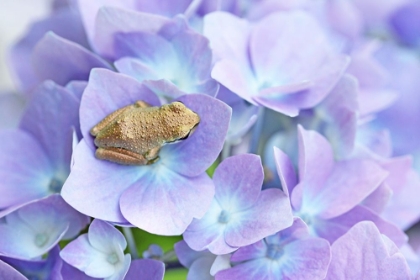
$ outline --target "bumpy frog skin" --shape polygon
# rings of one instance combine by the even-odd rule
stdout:
[[[200,117],[194,112],[180,102],[175,102],[158,107],[152,107],[144,101],[138,101],[135,103],[122,108],[110,114],[90,130],[91,135],[95,137],[94,143],[98,148],[95,154],[98,159],[106,160],[125,165],[144,165],[151,164],[157,161],[160,148],[167,143],[173,142],[187,138],[200,122]]]

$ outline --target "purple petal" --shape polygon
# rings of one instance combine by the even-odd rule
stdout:
[[[66,246],[60,253],[61,258],[66,262],[79,269],[80,270],[85,271],[89,264],[95,259],[102,257],[102,253],[98,251],[93,250],[89,242],[88,236],[87,234],[83,234],[73,241]],[[112,274],[113,270],[112,266],[104,266],[104,275],[108,275]]]
[[[327,277],[326,279],[411,279],[411,274],[407,264],[402,254],[398,252],[391,253],[387,249],[378,230],[372,222],[360,222],[352,228],[332,245],[332,258]]]
[[[138,179],[147,170],[134,166],[124,166],[109,162],[96,159],[94,155],[94,151],[88,146],[84,139],[78,144],[74,154],[74,164],[71,172],[62,189],[61,194],[64,200],[74,208],[86,215],[108,221],[120,223],[125,223],[128,221],[121,215],[119,204],[119,199],[122,193]]]
[[[89,38],[90,42],[92,42],[94,37],[95,31],[95,21],[98,15],[100,8],[106,6],[110,6],[129,9],[135,8],[132,2],[126,1],[111,0],[91,1],[87,3],[81,0],[77,0],[78,7],[80,11],[85,29]]]
[[[210,45],[213,51],[213,61],[217,61],[221,59],[232,59],[235,61],[242,63],[247,63],[248,59],[248,40],[250,28],[249,23],[245,20],[225,12],[215,12],[205,16],[204,21],[203,33],[210,41]]]
[[[64,88],[50,81],[41,84],[33,94],[33,98],[29,104],[20,124],[20,128],[24,129],[33,135],[40,143],[58,172],[64,175],[68,175],[72,151],[73,130],[79,126],[79,116],[78,114],[79,102],[73,94]]]
[[[281,80],[288,79],[292,83],[300,82],[302,80],[311,80],[309,75],[315,74],[313,68],[329,62],[325,58],[332,50],[325,35],[324,31],[315,19],[308,13],[300,11],[293,11],[291,12],[279,12],[270,14],[262,20],[258,22],[252,32],[250,40],[250,54],[256,74],[261,80],[273,77],[277,77]],[[266,34],[274,34],[267,38]]]
[[[383,218],[393,223],[403,230],[407,229],[416,222],[417,222],[420,215],[420,210],[418,206],[418,194],[420,190],[420,179],[418,174],[413,170],[411,170],[408,175],[407,181],[403,188],[398,192],[394,192],[393,196],[382,215]]]
[[[32,61],[37,77],[40,81],[50,79],[63,86],[72,80],[87,80],[91,69],[94,68],[111,68],[107,62],[83,47],[75,43],[61,37],[49,31],[36,45],[32,54]],[[60,68],[60,72],[56,70]]]
[[[180,175],[167,168],[164,164],[160,164],[154,166],[159,169],[160,176],[143,176],[126,190],[120,198],[120,208],[125,218],[134,225],[151,233],[163,235],[177,235],[182,234],[191,222],[193,218],[201,218],[205,213],[209,207],[214,194],[214,187],[212,182],[209,177],[205,173],[196,177],[188,178]]]
[[[111,7],[103,7],[99,9],[102,5],[98,5],[95,3],[90,7],[84,3],[82,4],[83,9],[88,9],[93,8],[97,14],[92,16],[92,12],[90,12],[89,20],[92,24],[93,19],[91,18],[96,16],[94,31],[88,29],[88,33],[97,52],[101,55],[108,58],[113,59],[117,58],[115,53],[117,48],[114,44],[114,36],[118,33],[141,32],[146,32],[155,33],[165,24],[170,20],[167,18],[153,14],[143,13]],[[116,3],[120,1],[106,0]],[[120,6],[120,4],[112,6]],[[83,10],[81,15],[84,15]]]
[[[227,226],[218,222],[222,209],[216,200],[213,200],[208,210],[205,214],[204,217],[199,220],[193,220],[186,230],[183,234],[184,239],[187,244],[191,248],[196,251],[201,251],[207,248],[214,253],[220,254],[232,252],[234,249],[226,244],[224,236],[224,231]]]
[[[197,260],[192,264],[188,272],[187,280],[193,280],[197,279],[204,280],[214,280],[214,277],[210,274],[210,270],[212,265],[214,261],[214,257],[209,256],[211,257],[204,257]]]
[[[287,196],[280,190],[276,189],[268,189],[261,192],[256,203],[250,208],[240,213],[240,220],[233,225],[229,225],[225,233],[225,237],[226,243],[233,247],[240,247],[251,244],[267,236],[275,233],[292,225],[293,221],[293,217],[289,200]]]
[[[63,280],[71,280],[75,279],[82,280],[94,280],[96,279],[89,276],[88,277],[85,273],[74,267],[65,262],[63,262],[63,265],[61,271],[61,275]]]
[[[278,175],[279,176],[281,181],[282,189],[287,196],[292,192],[297,183],[296,173],[294,169],[293,165],[289,157],[282,151],[276,147],[273,146],[276,166],[277,171]]]
[[[336,163],[332,172],[327,181],[323,186],[322,189],[318,189],[316,194],[309,197],[303,197],[308,200],[304,202],[304,208],[312,209],[318,213],[320,217],[327,219],[338,216],[348,211],[358,204],[371,193],[381,184],[388,174],[376,164],[372,161],[358,160],[349,160]]]
[[[115,36],[115,43],[116,49],[115,54],[118,58],[129,57],[134,57],[153,69],[154,68],[157,70],[156,74],[162,75],[164,70],[168,71],[164,65],[176,65],[178,64],[176,51],[170,41],[158,35],[144,32],[134,32],[132,33],[120,33]],[[165,57],[164,61],[160,60]]]
[[[233,92],[238,95],[252,104],[257,105],[252,97],[256,94],[257,86],[255,79],[249,69],[238,63],[233,60],[225,59],[217,62],[213,68],[211,75],[214,79]]]
[[[81,100],[84,90],[85,90],[88,83],[85,81],[72,81],[66,85],[66,89],[70,91],[76,98],[80,103],[80,101]]]
[[[113,252],[116,244],[123,250],[127,247],[127,243],[122,233],[112,226],[106,222],[101,221],[95,219],[91,224],[89,228],[88,236],[90,245],[99,251],[106,252]]]
[[[27,66],[31,59],[32,52],[37,42],[49,31],[51,31],[64,38],[79,44],[87,48],[88,44],[84,30],[78,13],[75,9],[65,8],[54,12],[47,18],[32,24],[26,36],[21,39],[12,49],[10,55],[10,67],[13,72],[16,81],[22,91],[28,93],[38,84],[39,80],[36,75],[36,69]]]
[[[22,275],[22,274],[12,267],[4,262],[0,260],[0,278],[3,279],[19,280],[23,280],[28,279]]]
[[[165,79],[161,79],[159,80],[145,80],[143,83],[151,90],[155,93],[160,96],[166,97],[170,99],[178,98],[181,96],[186,94],[187,93],[181,90],[174,84],[172,82]]]
[[[174,249],[178,258],[180,262],[184,267],[189,268],[196,259],[207,256],[212,256],[212,254],[207,250],[198,252],[193,250],[188,246],[186,242],[182,240],[178,242],[174,245]]]
[[[143,279],[158,280],[162,280],[164,275],[165,269],[164,263],[156,260],[146,259],[142,259],[140,260],[136,260],[132,261],[129,269],[127,274],[124,279],[130,280]]]
[[[84,271],[88,275],[96,278],[111,277],[115,277],[115,279],[123,279],[125,274],[129,270],[130,259],[129,255],[125,256],[124,263],[118,266],[107,261],[107,256],[108,258],[107,252],[102,252],[93,248],[90,243],[87,234],[83,234],[69,244],[61,251],[60,255],[63,259],[65,261],[78,269]]]
[[[224,160],[217,168],[213,176],[213,181],[215,185],[215,198],[223,209],[231,209],[234,211],[243,211],[254,205],[258,199],[260,194],[264,175],[260,157],[253,154],[244,154],[231,157]],[[233,203],[235,206],[231,207]]]
[[[385,183],[382,183],[379,187],[361,202],[361,206],[362,205],[370,209],[376,213],[381,214],[386,207],[389,203],[390,200],[393,195],[391,188]]]
[[[255,279],[268,280],[272,279],[274,275],[272,273],[272,267],[268,261],[264,259],[255,259],[242,264],[240,264],[229,269],[220,271],[215,275],[215,279],[218,280],[244,279]]]
[[[49,184],[53,173],[53,168],[47,156],[42,148],[32,136],[21,130],[5,130],[0,132],[0,137],[2,140],[2,144],[0,147],[0,177],[2,178],[0,182],[0,208],[6,208],[45,196],[49,190]]]
[[[331,242],[331,243],[344,234],[353,226],[359,222],[364,221],[373,221],[380,231],[391,239],[397,246],[401,246],[407,242],[407,236],[398,227],[391,223],[383,219],[369,209],[365,207],[361,206],[357,206],[345,214],[344,214],[335,218],[327,220],[316,221],[313,226],[315,231],[319,236],[324,238]]]
[[[139,81],[154,80],[159,80],[159,74],[154,69],[137,58],[127,57],[122,57],[121,59],[117,60],[114,64],[118,71],[129,76],[134,78]],[[153,91],[156,92],[156,90]]]
[[[140,100],[144,101],[152,105],[156,106],[160,105],[158,98],[145,86],[128,76],[120,74],[103,69],[93,69],[89,79],[89,83],[83,95],[80,109],[81,129],[83,136],[90,148],[96,149],[89,131],[105,117],[116,110]]]
[[[2,257],[2,260],[24,274],[25,276],[30,277],[33,275],[42,276],[49,279],[57,279],[61,280],[61,271],[64,263],[59,255],[60,250],[58,245],[48,252],[48,256],[46,259],[32,260],[28,261],[15,259],[12,258]],[[2,277],[1,272],[0,273],[0,277]],[[9,279],[15,279],[14,277]]]
[[[44,199],[28,204],[17,210],[9,214],[5,218],[5,223],[0,224],[0,231],[3,238],[0,241],[0,254],[19,259],[30,259],[40,257],[54,247],[64,235],[69,228],[71,222],[72,216],[78,216],[78,213],[69,207],[60,208],[60,205],[65,206],[63,201],[59,195],[53,195]]]
[[[284,246],[284,257],[288,260],[281,268],[281,273],[284,279],[322,279],[326,276],[330,260],[330,246],[327,240],[319,238],[306,238],[308,239],[296,240]]]
[[[29,204],[24,206],[18,210],[20,217],[28,223],[37,222],[39,226],[42,223],[50,224],[52,228],[54,224],[65,223],[69,223],[69,226],[63,237],[65,239],[70,239],[75,237],[90,221],[90,219],[78,212],[65,202],[59,194],[54,194],[45,198],[32,202]],[[42,210],[42,214],[40,214]]]
[[[267,244],[262,240],[260,241],[255,243],[248,246],[245,246],[240,248],[232,255],[231,260],[233,262],[243,262],[249,260],[251,260],[257,258],[264,258],[266,255],[267,248]]]
[[[356,135],[357,123],[357,116],[358,104],[357,100],[358,96],[358,84],[356,79],[349,75],[344,75],[330,93],[316,108],[317,113],[323,116],[330,127],[325,133],[327,138],[331,141],[334,151],[338,158],[344,158],[352,152],[353,150]]]
[[[177,99],[199,115],[201,120],[194,133],[185,140],[174,145],[167,145],[163,147],[160,152],[162,162],[169,168],[186,176],[197,176],[206,170],[216,159],[223,146],[224,141],[226,136],[231,116],[231,109],[224,103],[214,98],[201,94],[189,94]]]
[[[142,0],[138,0],[134,3],[136,3],[136,8],[140,11],[155,14],[163,15],[168,17],[172,17],[178,14],[184,13],[187,9],[192,1],[193,0],[166,0],[154,1]]]
[[[299,126],[298,127],[299,153],[299,182],[308,182],[305,185],[305,196],[315,197],[323,187],[334,167],[334,161],[333,152],[331,146],[325,138],[315,131],[308,131]],[[322,166],[322,168],[318,167]]]

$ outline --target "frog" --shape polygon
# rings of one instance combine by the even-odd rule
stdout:
[[[123,165],[149,165],[158,161],[160,148],[166,144],[175,143],[187,139],[195,130],[200,122],[200,116],[190,109],[181,102],[177,101],[160,106],[153,106],[141,100],[121,108],[108,115],[90,130],[90,134],[94,137],[94,143],[97,148],[95,154],[96,159],[108,161]]]

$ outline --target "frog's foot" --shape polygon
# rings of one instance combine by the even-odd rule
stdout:
[[[143,155],[135,153],[131,151],[120,148],[108,147],[110,148],[98,148],[95,154],[96,158],[113,162],[124,165],[145,165],[150,164],[151,159],[146,159]]]

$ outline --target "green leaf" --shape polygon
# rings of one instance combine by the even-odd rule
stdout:
[[[209,176],[212,177],[213,177],[213,175],[215,171],[215,170],[219,164],[220,162],[218,158],[206,171]]]
[[[185,280],[187,276],[188,271],[189,270],[181,268],[183,269],[173,269],[166,271],[164,276],[164,280]]]
[[[132,228],[132,232],[135,240],[137,249],[139,256],[142,256],[143,251],[146,251],[151,244],[156,244],[163,248],[164,253],[165,252],[169,251],[174,249],[173,248],[174,244],[181,240],[182,240],[182,236],[162,236],[151,234],[138,228]]]

